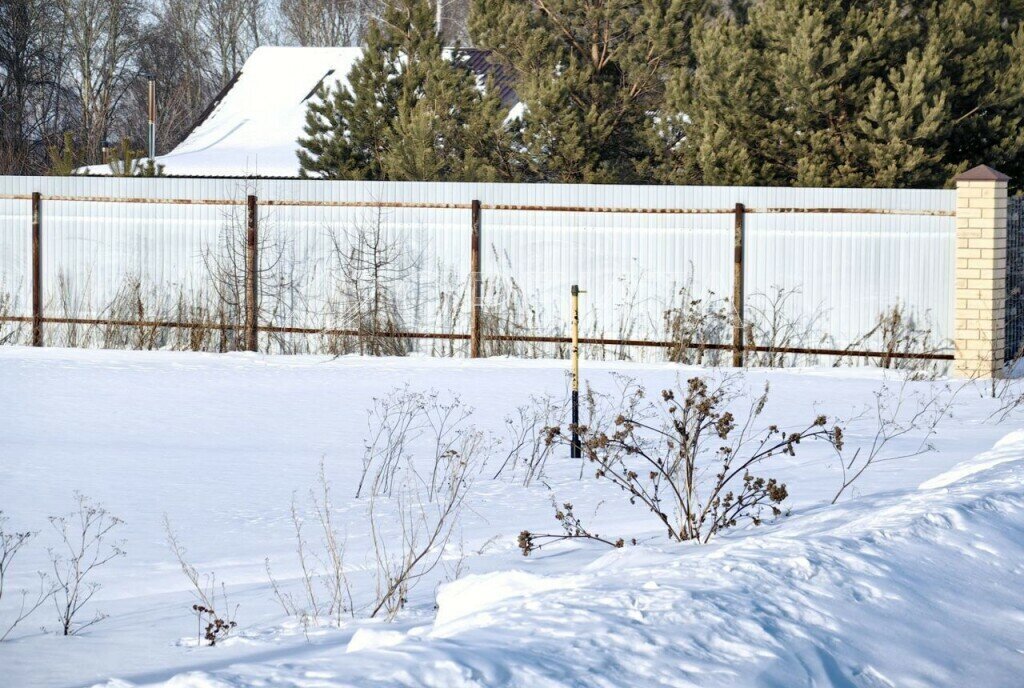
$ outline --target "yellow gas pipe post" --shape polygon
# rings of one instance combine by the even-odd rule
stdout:
[[[572,321],[571,327],[572,341],[572,424],[571,458],[582,458],[582,448],[578,431],[579,423],[579,294],[586,293],[579,289],[578,285],[571,285],[571,299]]]

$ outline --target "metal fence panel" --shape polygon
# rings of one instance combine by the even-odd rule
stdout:
[[[1005,359],[1008,363],[1014,361],[1024,355],[1024,196],[1017,196],[1008,200],[1006,297],[1005,314],[1006,322]]]
[[[577,282],[584,290],[582,336],[664,341],[666,311],[688,298],[721,304],[732,297],[733,209],[738,202],[747,207],[745,268],[748,321],[772,312],[804,327],[798,345],[842,348],[863,338],[883,311],[898,306],[921,327],[929,328],[938,348],[947,351],[952,337],[955,191],[920,190],[349,182],[257,179],[0,177],[0,293],[10,292],[18,315],[30,315],[30,193],[43,193],[43,261],[45,314],[105,318],[133,279],[165,303],[217,290],[218,273],[230,272],[244,219],[246,194],[259,196],[262,322],[278,327],[315,329],[338,326],[339,289],[344,289],[343,263],[367,232],[402,255],[393,289],[405,329],[412,332],[467,333],[469,325],[470,201],[482,202],[483,310],[496,314],[519,308],[514,331],[530,336],[566,335],[569,285]],[[861,342],[861,349],[878,345],[877,338]],[[89,197],[94,200],[58,200],[54,197]]]

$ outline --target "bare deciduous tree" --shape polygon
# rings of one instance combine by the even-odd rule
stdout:
[[[0,0],[0,174],[20,174],[40,171],[45,161],[45,144],[58,135],[68,116],[64,102],[63,73],[65,62],[65,36],[56,5],[50,0]]]
[[[280,13],[286,34],[300,46],[351,46],[359,44],[366,22],[366,11],[371,3],[366,0],[280,0]]]
[[[197,0],[204,37],[210,47],[212,60],[220,71],[220,84],[226,84],[238,71],[253,49],[269,42],[273,35],[266,0]]]
[[[118,111],[137,72],[135,60],[138,53],[142,4],[139,0],[56,0],[67,35],[71,76],[69,83],[75,95],[80,117],[81,143],[88,161],[99,162],[102,157],[102,149],[117,119]]]

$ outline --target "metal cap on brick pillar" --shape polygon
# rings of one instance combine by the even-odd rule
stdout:
[[[956,214],[955,346],[956,352],[954,371],[959,378],[989,378],[1001,376],[1004,364],[1007,230],[1007,183],[1010,177],[982,164],[955,178],[957,203]]]

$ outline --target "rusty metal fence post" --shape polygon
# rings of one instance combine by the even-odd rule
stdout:
[[[732,367],[744,367],[744,293],[745,289],[744,276],[745,206],[741,203],[737,203],[735,207],[734,224],[734,250],[733,293],[734,319],[732,339]]]
[[[247,201],[247,223],[244,290],[245,294],[244,329],[244,348],[248,351],[258,351],[258,272],[259,268],[258,257],[258,237],[257,196],[248,194]]]
[[[481,262],[481,205],[479,200],[473,200],[471,204],[471,259],[470,264],[471,294],[470,333],[470,358],[479,358],[482,354],[482,285]]]
[[[41,225],[42,221],[41,210],[41,194],[33,191],[31,200],[32,210],[32,257],[31,274],[32,296],[32,347],[43,347],[43,321],[42,276],[41,252],[42,248]]]

